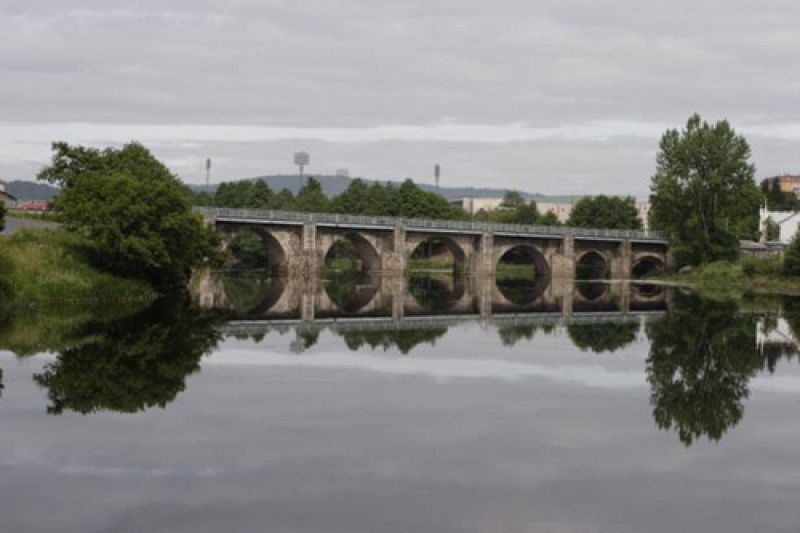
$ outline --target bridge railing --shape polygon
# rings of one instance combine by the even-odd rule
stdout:
[[[354,226],[392,228],[399,225],[412,229],[445,230],[475,232],[510,233],[514,234],[561,237],[570,234],[580,238],[612,239],[617,240],[628,239],[644,241],[666,242],[665,237],[657,232],[647,231],[603,229],[495,223],[472,221],[410,218],[326,213],[314,213],[253,209],[215,208],[195,207],[195,212],[211,215],[221,218],[237,220],[260,220],[274,222],[330,224],[340,226]]]

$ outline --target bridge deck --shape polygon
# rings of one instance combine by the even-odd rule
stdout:
[[[600,229],[555,226],[545,226],[491,223],[474,221],[466,221],[334,214],[330,213],[311,213],[267,210],[195,207],[195,212],[214,217],[221,222],[282,225],[300,225],[310,222],[322,227],[340,227],[358,229],[392,230],[398,226],[403,226],[407,230],[416,231],[468,234],[479,234],[490,232],[496,235],[518,236],[561,239],[569,234],[580,240],[624,241],[668,244],[667,238],[657,232],[647,231]]]

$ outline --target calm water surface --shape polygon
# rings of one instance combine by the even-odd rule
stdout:
[[[46,318],[29,325],[30,316],[6,316],[0,324],[0,365],[4,389],[0,401],[0,511],[2,531],[117,532],[208,532],[231,531],[310,532],[799,532],[800,527],[800,376],[796,334],[800,332],[800,301],[787,298],[711,299],[658,289],[639,297],[624,296],[618,289],[579,286],[567,304],[525,286],[491,302],[491,316],[468,288],[441,281],[414,281],[404,288],[404,301],[372,302],[388,289],[368,285],[318,288],[314,320],[300,321],[302,311],[275,298],[265,307],[239,279],[240,293],[222,313],[203,311],[177,297],[134,316],[104,320],[76,316],[74,321]],[[336,304],[325,311],[319,290]]]

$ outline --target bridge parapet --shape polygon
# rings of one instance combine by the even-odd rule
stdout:
[[[668,244],[667,240],[661,233],[649,231],[601,229],[494,223],[475,221],[468,221],[337,214],[331,213],[311,213],[269,210],[195,207],[195,212],[202,214],[209,219],[213,218],[219,221],[300,225],[308,223],[324,226],[393,230],[400,225],[407,230],[419,230],[482,234],[488,232],[498,235],[555,237],[560,238],[570,234],[577,239],[594,240],[647,242]]]

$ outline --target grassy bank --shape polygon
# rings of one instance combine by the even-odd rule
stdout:
[[[64,231],[27,228],[9,236],[0,236],[0,299],[6,304],[36,307],[57,304],[72,304],[80,307],[109,304],[134,306],[152,301],[156,295],[146,283],[117,277],[100,271],[90,265],[87,258],[91,250],[89,243],[78,236]]]
[[[699,266],[680,272],[655,276],[654,279],[682,284],[690,285],[701,291],[709,292],[752,292],[790,294],[800,294],[800,277],[787,276],[783,274],[782,262],[779,258],[759,259],[748,257],[744,257],[736,261],[719,261]]]

